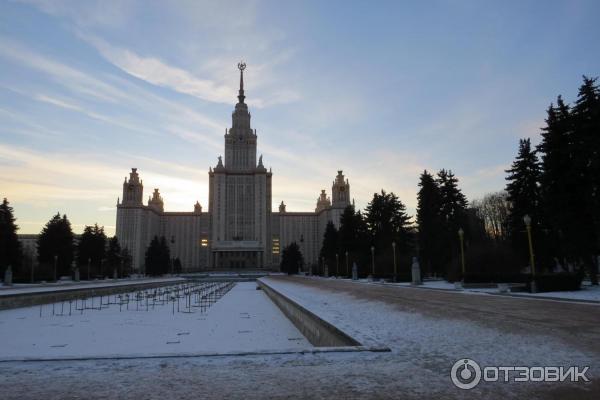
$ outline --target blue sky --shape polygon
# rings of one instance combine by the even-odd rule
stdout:
[[[0,5],[0,193],[12,202],[22,233],[37,233],[54,212],[67,213],[77,232],[96,221],[114,233],[116,198],[121,195],[121,184],[131,167],[138,167],[148,197],[154,187],[160,188],[168,210],[192,210],[196,200],[207,207],[208,171],[223,151],[223,136],[236,100],[238,78],[237,61],[247,61],[246,92],[265,165],[274,169],[273,202],[285,201],[290,211],[313,210],[320,188],[329,191],[337,169],[342,169],[351,182],[351,194],[362,208],[377,190],[395,191],[414,214],[418,179],[422,170],[453,169],[470,200],[504,187],[504,172],[514,157],[519,137],[530,137],[537,144],[548,104],[559,94],[573,102],[583,74],[600,76],[600,1],[373,1],[244,1],[240,2],[166,1],[2,1]]]

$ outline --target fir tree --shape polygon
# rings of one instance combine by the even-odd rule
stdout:
[[[156,276],[165,274],[169,272],[170,258],[170,250],[167,244],[166,238],[162,235],[159,239],[156,235],[152,240],[146,252],[145,259],[146,274],[149,275]]]
[[[452,263],[452,260],[458,260],[459,247],[459,240],[458,233],[459,229],[463,229],[468,243],[469,235],[466,210],[468,203],[464,195],[458,186],[458,180],[451,171],[443,169],[438,172],[436,182],[440,191],[440,216],[443,229],[442,245],[439,253],[441,264],[444,265],[446,276],[457,266]]]
[[[443,236],[444,238],[444,227],[441,216],[441,197],[440,190],[433,176],[425,170],[420,177],[419,190],[417,197],[418,202],[417,207],[418,241],[418,252],[421,264],[426,274],[439,273],[443,272],[440,258]]]
[[[572,110],[573,126],[573,170],[572,179],[577,184],[575,193],[581,201],[581,207],[577,209],[575,220],[578,224],[576,240],[577,249],[583,264],[588,270],[594,284],[598,284],[597,279],[597,265],[594,257],[600,249],[600,108],[600,90],[595,83],[597,79],[584,77],[577,98]]]
[[[18,227],[15,222],[16,220],[13,213],[13,209],[9,204],[8,200],[5,197],[0,207],[0,273],[3,278],[5,270],[9,266],[11,266],[13,273],[17,272],[23,258],[21,244],[18,239],[17,233]]]
[[[104,228],[96,224],[93,226],[85,226],[84,230],[79,240],[77,247],[77,262],[80,268],[80,271],[86,268],[89,262],[96,273],[103,274],[106,276],[112,275],[112,267],[108,265],[104,265],[104,271],[101,270],[101,266],[105,256],[106,240],[106,236],[104,232]]]
[[[393,273],[393,264],[394,250],[399,254],[406,254],[411,246],[411,240],[410,217],[407,215],[405,206],[393,192],[387,193],[382,189],[381,193],[375,193],[372,200],[365,209],[365,219],[371,239],[371,244],[374,248],[375,264],[375,273],[387,275]],[[397,244],[395,250],[392,245],[393,243]],[[372,259],[368,264],[372,267]]]
[[[572,161],[574,157],[572,141],[573,129],[569,106],[567,106],[559,95],[556,108],[552,103],[547,111],[546,125],[542,130],[542,140],[538,148],[541,155],[540,197],[544,227],[549,231],[548,238],[550,248],[554,249],[554,254],[560,259],[571,258],[575,251],[570,243],[569,238],[573,237],[573,212],[581,200],[575,196],[576,185],[572,178]]]
[[[524,263],[529,259],[528,239],[526,233],[526,227],[524,223],[524,216],[528,214],[531,219],[531,226],[535,249],[540,248],[540,244],[543,240],[540,227],[540,191],[539,184],[541,172],[539,163],[536,154],[531,148],[530,139],[520,139],[518,154],[510,169],[506,171],[508,173],[506,190],[508,194],[507,198],[510,204],[510,214],[508,220],[508,226],[509,236],[513,247]]]
[[[74,237],[69,220],[66,215],[61,216],[58,212],[45,226],[42,230],[38,238],[37,247],[39,264],[48,271],[52,271],[56,262],[56,277],[70,274],[71,270],[71,266],[74,256]],[[49,273],[53,276],[55,274]]]
[[[291,244],[284,248],[282,254],[280,267],[281,271],[290,274],[297,274],[301,269],[304,263],[303,257],[299,247],[294,241]]]
[[[360,211],[356,212],[354,206],[347,206],[340,218],[339,240],[340,258],[348,252],[348,260],[342,260],[345,264],[347,261],[347,272],[345,266],[339,268],[347,274],[351,274],[351,267],[355,262],[359,265],[364,265],[369,262],[366,260],[367,248],[370,243],[368,236],[366,223]]]
[[[339,241],[338,232],[334,225],[332,221],[328,221],[323,238],[322,246],[320,252],[320,261],[324,261],[328,268],[329,274],[331,274],[335,271],[336,255],[337,253],[339,257]],[[323,264],[321,267],[322,268],[326,267]]]
[[[108,249],[106,253],[106,263],[108,271],[114,271],[115,269],[118,271],[118,275],[123,276],[124,272],[124,268],[122,266],[123,260],[121,252],[121,248],[117,237],[113,236],[108,242]]]

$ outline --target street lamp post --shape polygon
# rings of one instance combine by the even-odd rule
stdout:
[[[375,273],[375,261],[374,254],[375,248],[372,244],[371,248],[372,268],[372,275],[374,279]]]
[[[348,259],[348,251],[345,251],[346,267],[346,276],[349,276],[349,272]]]
[[[395,283],[397,280],[397,272],[396,253],[396,242],[394,241],[392,242],[393,254],[393,260],[394,274],[394,278],[393,279]]]
[[[55,254],[54,257],[54,280],[56,283],[57,279],[57,265],[58,255]]]
[[[464,283],[465,279],[465,267],[464,246],[464,230],[461,228],[459,228],[458,233],[460,241],[461,260],[462,274],[462,280]]]
[[[532,275],[531,290],[534,294],[537,290],[535,280],[535,264],[533,248],[532,242],[531,223],[532,221],[530,216],[526,214],[523,218],[523,220],[526,226],[527,234],[528,238],[528,242],[530,261],[531,271]]]
[[[33,258],[29,257],[28,259],[31,265],[31,283],[34,283],[34,265]]]
[[[340,254],[336,253],[336,277],[339,276],[339,255]]]

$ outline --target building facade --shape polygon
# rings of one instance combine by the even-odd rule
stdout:
[[[350,204],[350,185],[340,169],[332,185],[331,199],[323,189],[318,197],[315,212],[288,212],[282,201],[277,212],[272,212],[272,171],[265,169],[261,155],[257,160],[257,132],[251,126],[251,117],[245,99],[243,73],[246,65],[240,62],[240,86],[237,103],[232,115],[232,127],[226,130],[224,138],[224,160],[220,155],[216,166],[209,168],[209,194],[207,211],[197,202],[191,212],[166,212],[159,189],[155,189],[145,205],[143,201],[143,183],[136,168],[132,168],[128,178],[123,182],[122,200],[117,200],[116,234],[122,246],[130,250],[134,271],[144,272],[144,260],[146,249],[154,236],[164,236],[169,244],[172,257],[180,259],[184,271],[248,269],[261,269],[278,270],[280,261],[280,250],[294,241],[299,244],[307,266],[317,264],[323,236],[327,222],[332,221],[337,227],[344,209]]]

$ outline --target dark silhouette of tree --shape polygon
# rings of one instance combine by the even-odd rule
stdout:
[[[597,78],[590,78],[583,76],[583,83],[579,89],[578,97],[572,109],[572,117],[574,126],[573,135],[573,171],[572,178],[576,184],[575,195],[580,199],[581,207],[577,209],[576,220],[579,224],[576,239],[577,249],[583,265],[589,271],[593,284],[598,285],[597,276],[598,271],[595,256],[600,250],[600,113],[600,89],[595,83]]]
[[[74,256],[74,237],[69,220],[66,215],[61,216],[58,212],[45,226],[42,230],[38,238],[37,247],[39,264],[49,271],[53,271],[56,255],[57,273],[57,278],[63,275],[69,275],[71,272],[71,266]]]
[[[552,105],[548,108],[546,123],[542,133],[542,141],[538,148],[542,156],[541,195],[544,227],[549,231],[548,246],[564,267],[568,264],[586,268],[589,272],[593,283],[597,283],[597,266],[594,256],[600,252],[600,176],[600,105],[600,91],[595,78],[584,77],[575,104],[571,109],[559,95],[556,106]]]
[[[541,172],[539,163],[536,154],[531,148],[530,139],[520,139],[519,144],[518,154],[510,169],[506,171],[508,173],[506,190],[508,194],[508,200],[511,205],[511,212],[508,219],[509,236],[512,244],[524,263],[527,261],[529,256],[528,241],[526,234],[526,227],[523,219],[525,215],[531,216],[531,224],[533,236],[537,239],[535,243],[537,249],[542,241],[540,225],[540,189],[539,184]]]
[[[323,238],[322,246],[320,252],[320,261],[324,260],[328,268],[329,274],[335,273],[336,254],[339,254],[339,237],[338,232],[334,225],[332,221],[328,221]],[[325,268],[322,265],[321,268]]]
[[[170,250],[163,235],[159,239],[156,235],[152,240],[146,252],[145,259],[145,266],[147,275],[157,276],[165,274],[169,272],[170,258]]]
[[[559,95],[556,107],[551,104],[547,111],[546,125],[542,130],[542,141],[537,148],[541,155],[540,198],[543,219],[542,223],[549,231],[548,237],[550,248],[554,249],[554,254],[566,265],[568,259],[573,257],[576,251],[571,244],[571,239],[575,234],[576,227],[573,223],[573,206],[578,207],[580,200],[575,196],[576,184],[572,179],[572,169],[573,149],[572,142],[573,126],[569,108]]]
[[[133,272],[132,269],[132,258],[129,251],[127,247],[125,247],[121,249],[121,256],[123,263],[122,277],[123,276],[128,276]]]
[[[282,254],[280,267],[281,271],[290,274],[297,274],[302,267],[304,263],[303,257],[299,247],[296,242],[292,242],[291,244],[284,248]]]
[[[108,271],[114,271],[116,268],[119,277],[124,275],[124,267],[122,267],[122,263],[123,259],[121,252],[121,248],[117,237],[114,236],[108,240],[108,248],[106,254],[106,265]]]
[[[106,236],[104,232],[104,228],[96,224],[93,226],[85,226],[84,230],[79,240],[77,247],[77,262],[81,271],[87,268],[88,261],[91,261],[91,266],[96,273],[103,274],[106,276],[112,276],[112,268],[105,264],[104,267],[104,271],[101,270],[102,263],[105,257],[106,247]]]
[[[383,189],[380,194],[375,193],[372,200],[365,209],[365,220],[374,245],[381,248],[390,247],[394,240],[401,251],[406,250],[409,246],[409,226],[411,217],[407,215],[405,206],[393,192],[386,193]]]
[[[175,274],[180,274],[182,271],[182,265],[181,261],[178,257],[173,260],[173,269]]]
[[[365,265],[368,263],[367,256],[368,251],[367,249],[371,242],[368,233],[366,223],[360,211],[356,212],[354,206],[347,206],[340,218],[340,227],[338,233],[339,238],[340,262],[345,264],[339,268],[346,273],[351,274],[353,262],[358,265]],[[348,252],[348,271],[346,271],[346,266],[345,253]]]
[[[440,190],[433,176],[425,170],[421,175],[419,185],[420,189],[417,196],[418,203],[417,208],[418,240],[418,251],[422,267],[425,274],[430,274],[434,273],[441,274],[443,270],[442,260],[440,258],[444,235],[444,225],[441,216],[441,195]]]
[[[21,243],[18,241],[16,220],[13,213],[13,209],[9,204],[8,200],[5,197],[0,207],[0,273],[3,278],[5,270],[10,265],[14,274],[19,269],[23,258]]]
[[[388,275],[393,273],[393,259],[394,249],[391,244],[396,242],[396,254],[406,255],[411,247],[412,238],[410,224],[410,217],[407,215],[405,206],[393,192],[387,193],[383,189],[380,194],[375,193],[372,200],[365,209],[365,218],[371,240],[371,246],[374,246],[375,264],[375,275]],[[370,270],[372,268],[372,259],[369,263]],[[369,250],[369,260],[371,257],[370,248]]]
[[[438,172],[436,182],[440,191],[440,216],[442,221],[443,231],[442,245],[440,249],[440,258],[442,263],[445,267],[446,276],[458,266],[453,264],[452,260],[458,260],[460,246],[458,234],[459,229],[463,229],[465,233],[465,239],[468,244],[470,236],[466,210],[468,205],[466,198],[458,186],[458,180],[451,171],[443,169]]]

